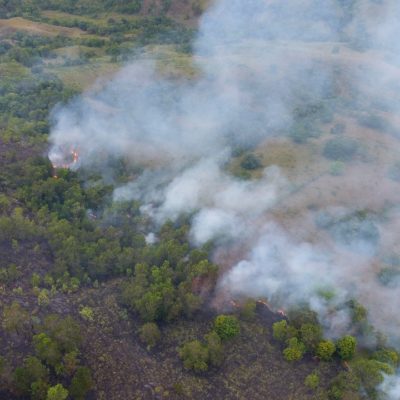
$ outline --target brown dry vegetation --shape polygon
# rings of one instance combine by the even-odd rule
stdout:
[[[8,35],[13,32],[22,31],[33,35],[54,36],[60,35],[72,38],[76,38],[87,34],[79,28],[71,28],[59,26],[36,22],[19,17],[9,19],[0,19],[0,36],[4,36]]]

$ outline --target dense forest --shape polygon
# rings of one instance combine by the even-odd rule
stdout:
[[[86,399],[325,399],[330,400],[371,399],[396,399],[382,394],[381,385],[388,376],[395,376],[400,363],[400,356],[390,335],[370,320],[368,307],[354,293],[339,302],[330,301],[336,296],[331,287],[320,287],[316,296],[334,316],[346,309],[349,316],[345,332],[333,336],[312,305],[299,299],[291,308],[279,309],[277,299],[250,293],[236,296],[222,290],[220,283],[229,263],[220,258],[233,259],[244,249],[220,245],[216,238],[197,244],[191,234],[195,210],[158,222],[144,212],[141,199],[115,198],[115,189],[141,176],[147,167],[122,154],[98,153],[96,162],[80,164],[78,149],[67,150],[66,165],[55,165],[49,158],[49,136],[55,124],[55,113],[87,90],[114,75],[125,64],[142,56],[156,60],[158,74],[171,82],[195,81],[201,73],[192,59],[200,18],[211,2],[196,0],[0,0],[0,398],[45,400]],[[275,128],[284,139],[268,146],[261,140],[250,145],[238,140],[222,169],[236,182],[248,184],[261,178],[263,169],[274,164],[296,177],[282,201],[305,192],[321,176],[341,180],[357,163],[376,162],[361,138],[348,131],[366,130],[371,137],[387,137],[398,142],[397,120],[382,102],[370,101],[350,84],[337,61],[330,69],[337,86],[322,89],[318,95],[300,85],[283,95],[294,98],[290,111],[292,123],[289,129]],[[383,225],[397,202],[390,200],[379,211],[355,204],[350,214],[334,216],[319,211],[316,226],[322,234],[346,244],[361,239],[378,246]],[[361,0],[335,0],[334,6],[338,13],[335,25],[339,40],[326,39],[329,56],[335,56],[342,45],[345,63],[360,59],[370,51],[366,24],[353,29],[348,28]],[[383,288],[397,290],[400,257],[380,262],[373,279]],[[395,186],[400,182],[400,161],[390,159],[387,179]],[[289,204],[282,221],[297,221],[297,204]],[[332,17],[326,13],[318,16],[304,12],[305,24],[320,17],[323,25]],[[320,206],[313,203],[300,208],[312,212]],[[315,163],[319,169],[304,167],[304,160]],[[282,12],[275,3],[271,12]],[[275,64],[270,71],[282,71]],[[297,1],[307,12],[309,6]],[[307,46],[313,40],[303,37]]]

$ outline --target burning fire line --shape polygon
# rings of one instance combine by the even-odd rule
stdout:
[[[68,163],[58,164],[54,162],[52,164],[54,172],[53,175],[53,176],[56,180],[58,177],[56,173],[56,170],[59,169],[68,169],[77,164],[79,160],[79,154],[77,150],[76,149],[72,149],[70,152],[71,158],[71,162]]]

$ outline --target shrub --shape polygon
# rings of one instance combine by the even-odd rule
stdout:
[[[316,128],[314,124],[308,121],[303,121],[295,124],[292,128],[290,132],[290,136],[293,141],[294,142],[300,144],[306,143],[310,138],[316,138],[320,136],[321,132]]]
[[[213,331],[206,335],[205,334],[205,339],[206,339],[209,357],[209,361],[211,365],[216,366],[220,366],[223,360],[223,348],[221,340],[218,334],[214,331]]]
[[[84,319],[91,322],[94,321],[94,312],[92,308],[88,306],[84,306],[80,309],[79,313],[83,319]]]
[[[288,343],[288,348],[284,349],[283,353],[285,360],[292,362],[301,360],[305,352],[305,347],[303,343],[296,338],[291,338]]]
[[[310,374],[306,377],[304,382],[307,387],[314,390],[319,386],[320,380],[319,376],[315,373],[311,373],[313,374]]]
[[[342,338],[338,340],[336,345],[339,356],[344,360],[350,360],[354,355],[356,349],[357,343],[356,339],[353,336],[347,335]]]
[[[389,122],[382,117],[378,115],[365,115],[360,117],[359,116],[358,121],[360,125],[368,128],[380,131],[386,133],[390,133],[393,129],[393,128]]]
[[[253,154],[247,154],[243,159],[241,162],[241,167],[247,170],[254,170],[262,167],[262,164],[259,158]]]
[[[240,327],[238,319],[234,316],[224,315],[220,315],[215,318],[214,324],[214,328],[217,333],[222,340],[226,340],[232,338],[236,336],[240,333]]]
[[[350,161],[355,155],[358,149],[358,142],[352,139],[342,137],[338,137],[330,140],[327,142],[323,150],[324,156],[329,159],[339,161]]]
[[[197,340],[194,340],[183,345],[183,347],[179,350],[179,354],[183,362],[185,368],[193,370],[196,372],[202,372],[207,371],[208,367],[209,354],[207,347]]]
[[[141,327],[140,332],[140,339],[147,344],[150,348],[153,347],[160,341],[161,337],[161,333],[156,323],[146,323]]]
[[[287,337],[288,325],[286,320],[280,320],[282,321],[275,322],[273,325],[273,337],[274,339],[282,342],[286,341]]]

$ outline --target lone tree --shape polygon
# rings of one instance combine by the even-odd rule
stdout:
[[[156,323],[146,323],[141,327],[140,332],[140,339],[147,344],[149,348],[153,347],[160,341],[161,337],[161,333]]]
[[[236,336],[240,333],[240,327],[238,319],[234,316],[224,315],[220,315],[215,318],[214,324],[214,328],[216,332],[222,340],[226,340],[232,338]]]

